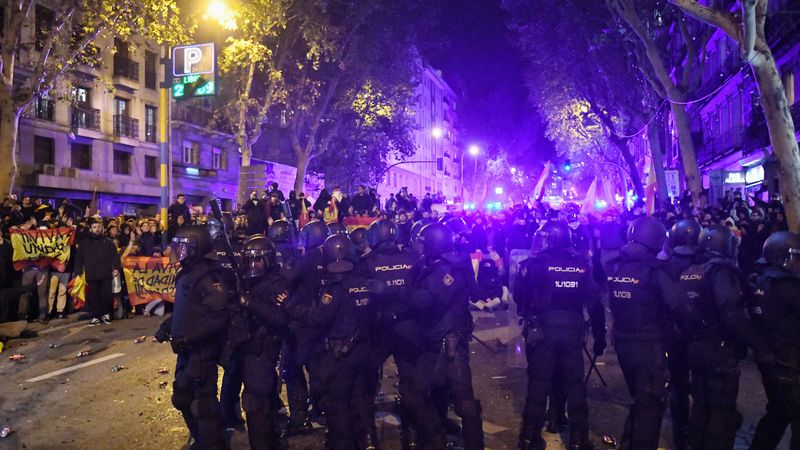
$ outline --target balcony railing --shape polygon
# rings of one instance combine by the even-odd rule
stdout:
[[[119,115],[114,115],[113,119],[114,127],[113,131],[115,136],[121,136],[135,139],[139,138],[139,120],[125,116]]]
[[[138,63],[123,56],[115,55],[114,58],[114,70],[113,72],[115,76],[121,76],[135,81],[139,81],[139,65]]]
[[[71,121],[71,126],[74,128],[81,128],[99,131],[100,129],[100,111],[99,109],[80,106],[73,106],[70,111]]]

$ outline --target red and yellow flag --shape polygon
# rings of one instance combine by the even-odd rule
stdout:
[[[70,227],[61,228],[24,230],[13,228],[9,229],[13,252],[13,265],[15,270],[20,271],[28,267],[44,267],[51,266],[59,272],[64,272],[66,264],[70,257],[71,249],[75,239],[75,229]]]

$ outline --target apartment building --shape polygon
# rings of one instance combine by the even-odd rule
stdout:
[[[17,152],[20,165],[19,184],[24,194],[56,199],[69,198],[79,205],[87,205],[94,197],[98,208],[105,214],[155,214],[160,201],[159,92],[164,72],[160,60],[161,48],[135,35],[126,41],[95,42],[101,62],[99,66],[80,65],[74,68],[61,89],[36,99],[21,118]],[[205,206],[208,199],[219,196],[229,207],[236,196],[239,161],[239,154],[230,134],[209,129],[210,105],[202,100],[172,102],[171,151],[171,197],[184,192],[191,205]],[[38,4],[34,13],[35,29],[42,29],[47,20],[52,20],[53,12]],[[21,55],[16,69],[22,78],[26,76],[25,66],[37,56],[35,50]]]
[[[420,81],[416,89],[417,102],[415,113],[419,128],[415,132],[416,153],[404,162],[389,169],[384,179],[377,188],[383,199],[388,198],[389,194],[395,193],[402,187],[407,187],[409,192],[420,198],[429,193],[433,195],[440,193],[448,200],[457,203],[462,203],[462,171],[461,160],[465,153],[458,139],[456,105],[457,96],[443,78],[441,72],[423,63]],[[391,166],[402,161],[390,157],[386,164]]]
[[[704,187],[709,189],[711,200],[723,195],[726,190],[733,189],[749,192],[759,191],[764,183],[770,192],[777,192],[777,168],[769,146],[768,132],[764,116],[759,103],[759,92],[750,68],[742,61],[737,45],[718,30],[707,43],[708,59],[703,70],[700,98],[710,95],[707,99],[693,106],[698,164],[704,176]],[[796,127],[796,134],[800,135],[800,104],[795,94],[795,81],[800,75],[800,23],[788,11],[794,8],[795,14],[799,12],[790,0],[770,1],[767,19],[767,36],[779,69]]]

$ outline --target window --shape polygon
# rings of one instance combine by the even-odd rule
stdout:
[[[114,101],[114,114],[120,116],[129,117],[129,100],[115,96]]]
[[[157,142],[157,130],[156,126],[157,114],[157,108],[150,106],[145,106],[145,141],[153,143]]]
[[[55,147],[54,140],[55,139],[41,136],[34,136],[34,162],[37,164],[55,164]]]
[[[154,156],[145,156],[145,178],[157,178],[157,158]]]
[[[199,165],[199,143],[194,142],[187,140],[183,141],[182,154],[182,161],[184,164]]]
[[[76,169],[91,170],[92,166],[92,145],[74,142],[71,145],[71,167]]]
[[[213,169],[220,170],[227,170],[227,165],[226,154],[225,150],[214,146],[213,151]]]
[[[41,96],[35,98],[33,104],[34,114],[35,118],[43,120],[52,121],[54,120],[55,102],[48,98],[48,97],[45,93]]]
[[[86,88],[82,87],[74,87],[72,90],[72,98],[75,103],[79,105],[84,105],[88,106],[90,103],[90,90]]]
[[[54,18],[54,14],[52,10],[41,5],[37,4],[35,12],[35,48],[39,51],[43,50],[45,42],[46,42],[53,26]]]
[[[116,174],[126,175],[130,175],[131,171],[131,155],[129,152],[120,150],[114,150],[113,161],[113,172]]]
[[[156,83],[157,77],[156,73],[157,61],[157,53],[149,51],[145,51],[145,87],[151,89],[156,89]]]

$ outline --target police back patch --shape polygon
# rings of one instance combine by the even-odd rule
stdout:
[[[449,286],[453,284],[454,280],[453,276],[450,274],[448,273],[444,276],[443,281],[444,285]]]
[[[321,301],[323,305],[329,305],[332,303],[333,297],[331,294],[327,293],[323,295]]]

